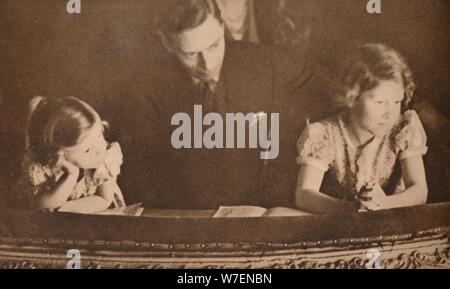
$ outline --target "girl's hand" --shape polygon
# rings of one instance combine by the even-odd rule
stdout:
[[[388,198],[382,189],[377,183],[373,188],[366,191],[362,193],[358,196],[358,198],[360,205],[360,210],[364,210],[373,211],[380,210],[388,208]]]
[[[72,195],[77,184],[77,178],[79,177],[80,169],[76,166],[65,159],[63,154],[61,152],[55,157],[53,162],[48,165],[54,169],[58,169],[62,170],[64,174],[60,177],[52,187],[38,192],[36,195],[36,205],[38,209],[46,209],[55,210],[59,208],[68,202],[72,197]]]
[[[124,202],[122,193],[118,185],[117,184],[116,179],[113,179],[99,186],[97,193],[97,195],[108,201],[111,205],[111,203],[116,207],[120,207],[125,206],[125,202]]]
[[[79,167],[78,167],[66,160],[63,154],[64,153],[59,153],[54,164],[54,167],[61,169],[63,172],[68,174],[68,176],[72,176],[78,178],[80,171]]]

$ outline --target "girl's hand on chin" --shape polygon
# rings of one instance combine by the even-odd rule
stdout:
[[[66,172],[69,176],[73,176],[78,177],[80,171],[79,167],[76,166],[70,162],[66,160],[66,159],[63,154],[64,153],[59,153],[57,156],[54,166],[55,167],[61,169],[65,174]]]

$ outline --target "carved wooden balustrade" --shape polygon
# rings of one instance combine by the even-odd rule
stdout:
[[[370,260],[369,249],[376,249],[380,254],[380,268],[450,268],[450,204],[444,203],[416,207],[374,212],[336,216],[275,217],[247,218],[212,218],[212,211],[147,210],[142,217],[127,217],[45,213],[4,209],[0,214],[0,268],[65,268],[68,261],[67,250],[74,249],[81,251],[81,268],[365,268]]]

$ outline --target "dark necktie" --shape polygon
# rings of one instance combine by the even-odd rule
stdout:
[[[217,112],[218,109],[217,104],[217,96],[215,92],[217,86],[217,82],[213,81],[208,81],[210,82],[202,82],[201,84],[203,100],[203,109],[204,113],[213,112]]]

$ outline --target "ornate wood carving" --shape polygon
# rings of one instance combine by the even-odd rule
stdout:
[[[138,268],[151,269],[180,268],[214,269],[249,268],[298,269],[365,269],[371,260],[367,256],[368,249],[377,249],[380,253],[379,267],[385,269],[450,268],[450,244],[448,240],[448,235],[439,234],[410,240],[372,243],[349,244],[320,247],[299,248],[288,244],[276,244],[270,249],[248,250],[248,244],[234,244],[231,250],[220,250],[217,244],[203,244],[191,247],[188,251],[175,247],[136,249],[120,247],[113,248],[108,246],[100,247],[90,246],[80,247],[81,261],[81,267],[85,269],[114,268]],[[67,249],[76,247],[74,243],[67,242],[66,248],[53,245],[48,242],[44,244],[33,240],[27,240],[28,244],[19,244],[12,242],[0,243],[0,268],[19,269],[52,268],[65,268],[69,259],[65,254]]]

